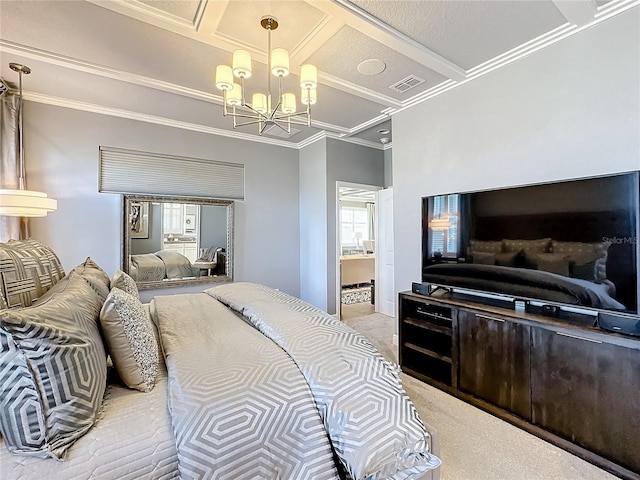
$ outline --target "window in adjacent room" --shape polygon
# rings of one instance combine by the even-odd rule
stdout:
[[[431,211],[429,216],[430,238],[429,252],[431,257],[444,257],[453,258],[457,257],[458,249],[458,233],[459,195],[456,194],[452,195],[444,195],[434,197]]]
[[[341,209],[341,238],[344,247],[361,248],[363,240],[369,240],[369,230],[366,205],[362,207],[350,206],[343,206]]]

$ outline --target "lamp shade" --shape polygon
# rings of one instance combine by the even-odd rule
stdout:
[[[271,53],[271,66],[273,75],[283,77],[289,75],[289,55],[287,50],[283,48],[274,48]]]
[[[227,105],[234,106],[238,106],[242,105],[242,89],[240,85],[234,82],[232,89],[227,92],[226,101]]]
[[[236,77],[241,78],[247,78],[251,77],[251,56],[249,52],[245,50],[237,50],[233,52],[233,73]]]
[[[221,90],[231,90],[233,87],[233,73],[231,67],[224,65],[217,65],[216,70],[215,83],[217,88]]]
[[[259,93],[254,93],[252,99],[252,105],[253,109],[262,114],[267,113],[267,98],[265,94]]]
[[[312,105],[316,104],[317,100],[317,90],[315,89],[309,89],[303,88],[301,91],[301,103],[305,105]]]
[[[37,217],[45,217],[48,212],[57,210],[57,200],[47,197],[46,193],[34,191],[26,190],[0,189],[0,216]]]
[[[296,99],[294,93],[285,93],[282,95],[281,108],[282,112],[288,114],[295,113],[296,109]]]
[[[317,89],[317,66],[310,64],[306,64],[301,66],[300,83],[301,87],[305,89]]]

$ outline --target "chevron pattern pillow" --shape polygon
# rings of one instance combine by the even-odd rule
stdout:
[[[106,386],[106,356],[97,321],[102,304],[98,295],[79,274],[72,272],[64,283],[54,293],[32,307],[0,311],[0,426],[0,430],[9,451],[43,458],[48,457],[63,458],[67,449],[94,425]]]

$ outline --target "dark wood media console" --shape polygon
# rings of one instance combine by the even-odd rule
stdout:
[[[640,339],[603,331],[594,326],[592,316],[563,312],[551,317],[535,313],[515,311],[508,303],[439,291],[429,296],[402,291],[399,295],[399,347],[400,364],[404,372],[426,382],[552,443],[622,478],[640,479]]]

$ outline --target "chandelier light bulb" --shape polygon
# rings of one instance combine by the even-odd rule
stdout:
[[[317,90],[315,89],[310,89],[302,88],[301,93],[301,103],[305,105],[312,105],[316,104],[317,100]]]
[[[267,102],[267,98],[265,94],[259,93],[254,93],[252,99],[252,105],[253,109],[262,114],[266,114],[268,110]]]
[[[271,63],[272,71],[273,75],[280,77],[286,77],[289,73],[289,55],[287,50],[283,48],[274,48],[271,53]]]
[[[296,99],[294,93],[286,93],[282,95],[281,104],[281,108],[282,112],[288,114],[295,113],[296,109]]]
[[[216,67],[215,86],[220,90],[231,90],[233,87],[233,73],[231,67],[224,65],[219,65]]]
[[[242,89],[240,85],[234,82],[232,89],[228,91],[226,99],[227,105],[232,106],[238,106],[242,105]]]
[[[306,64],[301,67],[300,84],[303,89],[317,89],[317,66],[310,64]]]
[[[245,50],[237,50],[233,52],[233,74],[238,78],[244,78],[246,79],[251,77],[251,56],[249,52]]]

